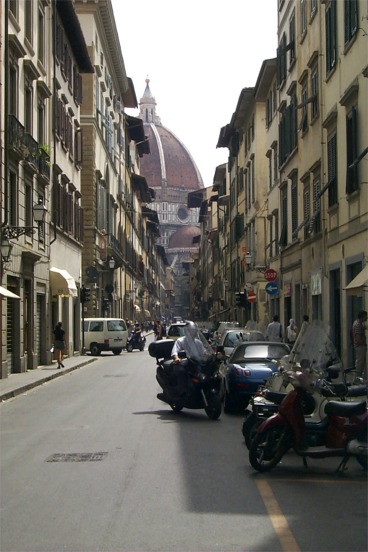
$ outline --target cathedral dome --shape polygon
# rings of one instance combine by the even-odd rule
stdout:
[[[168,249],[183,249],[197,247],[193,243],[193,238],[200,235],[200,229],[196,227],[190,226],[184,226],[175,232],[170,238],[168,246]]]
[[[156,113],[156,103],[155,99],[152,95],[149,86],[149,79],[146,79],[146,88],[140,102],[140,118],[143,120],[145,136],[149,139],[150,151],[150,155],[144,155],[140,160],[140,174],[146,177],[149,186],[153,188],[159,188],[166,187],[190,192],[203,187],[203,181],[198,169],[191,155],[185,146],[175,134],[163,125]]]

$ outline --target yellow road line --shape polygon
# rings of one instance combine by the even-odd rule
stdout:
[[[264,480],[256,480],[257,487],[263,500],[276,533],[280,541],[280,543],[284,552],[300,552],[300,549],[290,529],[287,521],[281,510],[269,484]]]

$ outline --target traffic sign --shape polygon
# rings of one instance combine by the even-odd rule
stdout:
[[[279,293],[279,289],[278,284],[273,282],[269,282],[265,287],[265,291],[270,295],[274,295]]]
[[[257,298],[255,292],[248,292],[247,295],[247,300],[250,302],[255,302]]]
[[[264,276],[266,280],[270,282],[274,282],[277,278],[277,272],[273,269],[266,269],[264,272]]]

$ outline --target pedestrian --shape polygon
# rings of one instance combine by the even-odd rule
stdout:
[[[284,333],[282,325],[279,321],[279,317],[278,315],[274,315],[273,317],[273,321],[268,324],[266,331],[266,340],[273,342],[281,342],[283,341]]]
[[[355,356],[355,363],[356,377],[366,380],[367,376],[366,369],[367,371],[367,343],[365,331],[366,331],[367,311],[362,310],[358,312],[357,319],[354,321],[352,329],[353,336],[353,340]]]
[[[57,362],[58,364],[57,368],[60,369],[62,366],[64,369],[63,358],[64,360],[65,340],[65,331],[62,327],[62,323],[60,320],[56,325],[56,326],[53,332],[54,336],[54,351],[56,351]]]
[[[162,326],[160,320],[156,320],[154,328],[154,331],[156,340],[158,340],[162,339]]]
[[[288,344],[294,345],[295,342],[297,337],[298,331],[298,329],[296,325],[295,320],[291,318],[289,321],[289,324],[286,329],[286,339]]]

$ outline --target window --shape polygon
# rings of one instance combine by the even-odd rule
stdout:
[[[295,37],[295,13],[293,13],[289,21],[289,39],[290,43],[289,58],[289,67],[291,67],[295,61],[296,59]]]
[[[300,129],[304,134],[308,129],[308,82],[305,78],[305,80],[302,86],[301,99],[301,103],[302,107]]]
[[[9,114],[16,116],[18,115],[18,67],[16,63],[11,60],[9,70]]]
[[[32,135],[33,119],[32,114],[33,116],[33,90],[32,81],[27,77],[25,77],[25,82],[24,105],[24,121],[25,131],[31,135]]]
[[[289,110],[290,110],[290,141],[291,153],[297,146],[297,133],[298,129],[297,122],[297,99],[296,86],[291,94]]]
[[[314,67],[311,72],[311,119],[312,121],[318,116],[319,112],[319,107],[318,74],[318,68]]]
[[[337,192],[337,137],[336,132],[331,136],[329,137],[327,145],[328,167],[328,206],[330,207],[337,204],[338,201]]]
[[[39,8],[38,17],[38,58],[41,63],[44,64],[45,58],[45,26],[44,15],[43,11]]]
[[[286,38],[285,32],[282,36],[279,46],[277,50],[277,82],[279,88],[282,84],[286,79],[286,71],[287,73],[286,64],[286,55],[287,51]]]
[[[25,36],[28,40],[31,45],[32,45],[33,35],[33,0],[29,0],[24,3],[25,17]]]
[[[309,234],[321,232],[321,224],[320,201],[320,179],[319,174],[314,177],[313,184],[313,214],[310,219],[308,230]]]
[[[291,178],[291,211],[292,231],[293,233],[296,229],[298,225],[298,195],[297,176],[297,172],[295,171]]]
[[[306,0],[300,0],[301,16],[301,37],[303,38],[306,33],[307,29],[307,21],[306,4]]]
[[[281,224],[282,224],[280,237],[279,242],[279,246],[286,246],[288,242],[288,217],[287,200],[288,196],[287,191],[287,183],[284,183],[281,190],[281,218],[282,216]]]
[[[11,226],[18,226],[19,222],[19,197],[18,180],[18,176],[15,170],[10,169],[9,174],[9,184],[8,203],[8,207],[7,205],[9,219],[8,221]]]
[[[355,35],[358,29],[358,0],[344,0],[344,30],[345,28],[344,37],[345,45],[349,43],[350,41]]]
[[[305,182],[303,192],[303,215],[305,224],[304,227],[304,239],[308,238],[308,231],[311,212],[310,214],[310,184],[309,177]]]
[[[102,230],[106,230],[107,226],[107,191],[104,182],[100,179],[97,183],[97,227],[100,231]]]
[[[330,73],[336,65],[337,55],[337,38],[336,36],[337,32],[336,9],[336,0],[331,0],[329,4],[326,9],[325,19],[326,33],[326,74]]]
[[[274,183],[275,185],[278,181],[278,159],[277,142],[273,144],[272,143],[273,155],[273,165],[274,163],[273,172]]]
[[[357,190],[359,186],[358,179],[358,165],[356,161],[358,156],[357,131],[357,111],[355,107],[353,107],[346,117],[346,132],[347,162],[346,191],[348,195]]]

